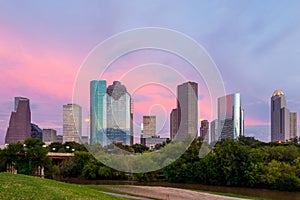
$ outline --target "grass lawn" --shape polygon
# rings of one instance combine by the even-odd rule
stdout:
[[[102,193],[100,188],[81,185],[72,184],[60,182],[52,180],[23,175],[17,175],[6,173],[0,173],[0,199],[2,200],[25,199],[85,199],[99,199],[103,200],[120,199],[125,199],[123,198],[107,195]]]

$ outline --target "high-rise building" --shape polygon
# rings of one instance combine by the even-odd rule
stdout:
[[[82,129],[82,110],[80,106],[76,104],[66,104],[68,105],[63,105],[63,143],[68,142],[74,142],[81,143]]]
[[[172,109],[171,113],[170,114],[170,138],[171,140],[174,139],[177,132],[178,126],[178,118],[177,109]]]
[[[22,97],[15,97],[15,109],[11,114],[10,120],[5,139],[5,143],[9,144],[10,143],[22,142],[23,143],[26,139],[31,137],[31,117],[30,104],[29,99]]]
[[[297,136],[297,113],[291,113],[289,109],[286,106],[286,98],[284,94],[281,90],[275,90],[271,98],[271,141],[274,142],[280,141],[284,142],[288,140]]]
[[[98,143],[102,144],[104,136],[106,115],[106,100],[107,96],[106,91],[106,81],[104,80],[94,80],[90,82],[90,143],[93,144]]]
[[[218,123],[218,119],[213,120],[210,124],[210,143],[214,143],[218,141],[219,139]]]
[[[50,143],[56,142],[57,132],[56,130],[52,129],[42,129],[43,135],[43,142],[47,145],[52,144]]]
[[[178,126],[177,133],[175,137],[176,139],[181,141],[185,140],[188,135],[191,139],[197,137],[198,133],[198,84],[194,82],[187,82],[182,84],[177,87],[177,112]]]
[[[132,125],[133,112],[131,96],[127,91],[125,86],[118,81],[114,81],[112,85],[108,86],[107,90],[106,107],[106,127],[105,132],[106,130],[106,136],[104,144],[117,143],[121,143],[124,145],[131,145],[133,136]]]
[[[209,129],[209,124],[208,120],[201,120],[200,135],[200,136],[203,140],[204,142],[208,142],[209,140],[209,133],[208,135]]]
[[[290,134],[291,132],[290,138],[294,138],[297,137],[297,113],[295,112],[291,112],[290,115]]]
[[[142,137],[145,138],[151,138],[156,136],[156,116],[143,116],[143,126],[142,133],[143,133]]]
[[[239,93],[235,93],[222,97],[218,98],[218,126],[220,133],[218,134],[222,137],[219,139],[224,139],[229,138],[234,139],[238,139],[239,137],[244,135],[244,112],[242,108],[241,107],[241,98]]]

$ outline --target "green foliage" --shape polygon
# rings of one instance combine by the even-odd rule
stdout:
[[[142,153],[147,151],[150,149],[146,146],[141,144],[136,144],[132,145],[132,147],[134,151],[134,153]]]
[[[282,190],[290,191],[294,191],[299,181],[295,173],[296,167],[292,166],[288,163],[276,161],[277,160],[273,160],[268,164],[265,175],[266,183],[272,188]]]
[[[78,151],[77,153],[76,151],[74,157],[69,157],[64,160],[61,165],[61,169],[60,173],[64,176],[68,176],[75,177],[80,176],[85,165],[90,162],[92,158],[90,154],[88,152],[84,152]]]
[[[10,144],[3,150],[1,154],[0,165],[4,167],[6,171],[8,168],[17,170],[17,172],[23,174],[34,175],[37,170],[45,167],[46,173],[51,170],[52,163],[51,158],[47,157],[48,149],[43,146],[44,144],[39,139],[35,138],[30,138],[24,141],[24,145],[20,143],[14,143]]]
[[[201,146],[201,141],[195,140],[181,157],[171,164],[163,169],[163,173],[169,181],[174,182],[195,183],[215,185],[255,187],[265,187],[282,190],[293,191],[298,187],[300,174],[300,150],[299,145],[292,143],[281,145],[277,143],[263,143],[252,138],[243,137],[236,141],[229,139],[224,140],[216,144],[212,151],[203,158],[199,158],[198,152]]]

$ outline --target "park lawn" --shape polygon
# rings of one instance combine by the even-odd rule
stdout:
[[[122,198],[104,194],[98,189],[84,185],[79,185],[60,182],[52,180],[39,178],[35,177],[18,174],[17,175],[8,173],[0,173],[0,199],[3,200],[10,199],[8,200],[19,199],[80,199],[99,199],[103,200],[120,199],[120,200],[125,198]]]

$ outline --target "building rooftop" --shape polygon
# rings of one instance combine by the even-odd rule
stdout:
[[[276,96],[280,96],[284,95],[284,92],[281,90],[275,90],[272,96],[272,97]]]

